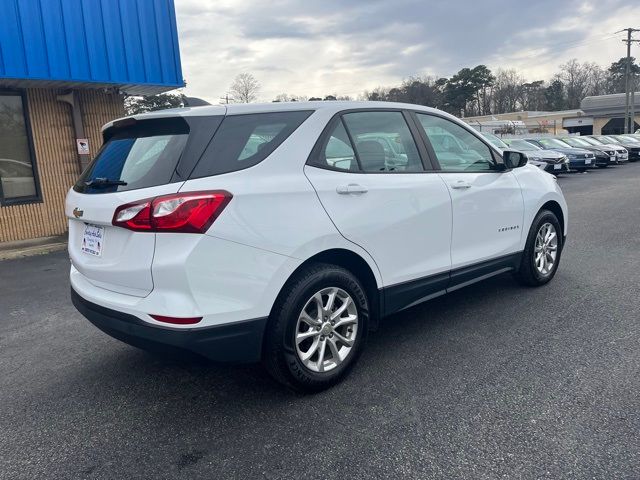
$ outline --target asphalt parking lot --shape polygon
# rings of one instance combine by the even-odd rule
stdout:
[[[569,240],[554,282],[538,290],[519,287],[506,275],[467,288],[388,319],[369,339],[368,348],[349,378],[338,387],[314,396],[300,396],[280,388],[258,366],[222,367],[202,362],[160,358],[115,341],[94,328],[76,312],[69,301],[68,262],[65,252],[0,262],[0,479],[65,478],[270,478],[588,478],[607,479],[640,478],[640,167],[639,163],[560,178],[571,211]]]

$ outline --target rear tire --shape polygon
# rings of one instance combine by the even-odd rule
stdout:
[[[519,270],[515,274],[516,279],[523,285],[532,286],[540,286],[546,284],[555,276],[560,260],[564,240],[560,224],[555,214],[548,210],[541,210],[535,218],[528,235]]]
[[[367,334],[370,306],[366,292],[359,280],[349,271],[339,266],[319,263],[310,265],[298,273],[286,284],[274,306],[266,329],[263,353],[263,363],[268,372],[279,382],[297,391],[306,392],[317,392],[337,384],[348,374],[363,350]]]

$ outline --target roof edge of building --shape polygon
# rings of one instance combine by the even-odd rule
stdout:
[[[31,79],[8,77],[0,77],[0,89],[48,88],[73,89],[83,89],[92,90],[99,89],[116,90],[128,95],[152,95],[162,93],[185,87],[185,83],[171,85],[150,83],[143,82],[137,83],[130,83],[108,82],[85,80]]]

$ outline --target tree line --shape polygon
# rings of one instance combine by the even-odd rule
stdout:
[[[580,108],[581,100],[587,96],[620,93],[625,92],[624,77],[627,58],[622,58],[605,69],[594,63],[583,62],[573,59],[560,66],[559,71],[548,81],[542,80],[528,81],[514,69],[499,69],[493,72],[485,65],[462,69],[450,78],[426,77],[412,77],[405,80],[399,85],[391,88],[380,87],[363,93],[362,98],[368,100],[390,101],[411,103],[435,107],[458,116],[472,116],[496,114],[523,110],[538,111],[553,111]],[[640,68],[632,57],[631,62],[631,70],[634,75],[640,72]]]
[[[579,108],[581,100],[586,96],[619,93],[625,92],[624,78],[627,60],[625,56],[606,68],[591,62],[583,62],[573,59],[560,66],[558,71],[548,80],[527,81],[516,69],[497,69],[494,73],[485,65],[478,65],[472,68],[463,68],[450,78],[433,76],[414,76],[403,80],[401,84],[391,87],[380,87],[364,92],[359,96],[359,100],[402,102],[434,107],[458,116],[475,116],[496,114],[522,110],[539,111],[553,111]],[[125,105],[128,115],[172,107],[184,106],[187,102],[184,94],[162,94],[145,97],[127,99]],[[248,103],[258,100],[260,84],[250,72],[237,75],[223,101]],[[348,95],[331,94],[322,96],[308,96],[283,93],[276,96],[272,102],[290,101],[351,100]],[[634,76],[640,73],[640,67],[631,56],[630,69]]]
[[[573,59],[560,66],[558,71],[547,81],[543,80],[527,81],[516,69],[499,69],[493,72],[485,65],[479,65],[472,68],[463,68],[450,78],[433,76],[416,76],[407,78],[399,85],[391,87],[379,87],[360,95],[360,100],[400,102],[423,105],[437,108],[459,116],[470,116],[489,115],[523,110],[538,111],[553,111],[580,108],[581,101],[585,96],[621,93],[625,92],[624,77],[627,59],[623,57],[605,69],[595,63],[583,62]],[[281,94],[274,101],[308,100],[306,97]],[[630,67],[633,75],[640,73],[640,68],[632,56]],[[334,95],[323,100],[337,99]]]

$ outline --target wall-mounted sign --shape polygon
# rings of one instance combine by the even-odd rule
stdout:
[[[85,138],[83,139],[76,139],[77,149],[78,154],[81,155],[87,155],[90,153],[89,146],[89,140]]]

